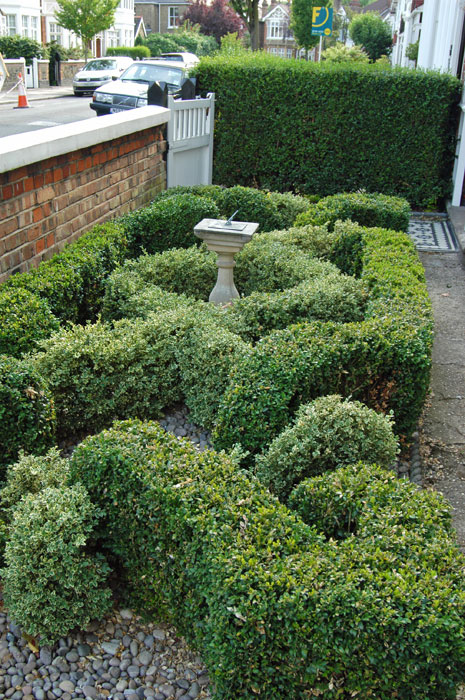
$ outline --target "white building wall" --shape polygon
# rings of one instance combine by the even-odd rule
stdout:
[[[1,9],[5,15],[6,35],[18,35],[41,41],[40,30],[40,0],[21,0],[21,2],[10,1],[6,3],[2,3]]]
[[[439,70],[453,73],[457,73],[459,56],[461,35],[465,10],[465,0],[425,0],[423,8],[423,26],[420,39],[418,63],[419,67]]]

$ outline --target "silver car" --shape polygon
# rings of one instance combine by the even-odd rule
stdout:
[[[150,84],[163,82],[167,84],[168,92],[175,95],[180,90],[183,79],[187,76],[187,70],[183,65],[173,61],[166,61],[155,59],[140,61],[136,61],[122,74],[120,79],[114,80],[95,90],[90,107],[96,112],[98,116],[120,112],[147,105],[147,92]]]
[[[119,78],[122,73],[134,62],[130,57],[117,57],[109,57],[93,59],[88,62],[85,67],[76,74],[73,79],[73,90],[75,95],[82,95],[86,93],[91,93],[97,88],[115,78]]]

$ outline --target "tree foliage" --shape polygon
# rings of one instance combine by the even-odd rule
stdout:
[[[193,0],[189,5],[183,17],[184,20],[188,20],[194,24],[199,25],[200,31],[204,34],[214,36],[218,43],[224,35],[235,33],[240,37],[244,32],[245,27],[243,21],[233,9],[229,5],[227,0],[213,0],[212,4],[207,4],[206,0]]]
[[[352,20],[349,26],[349,32],[351,37],[355,44],[361,45],[368,55],[371,61],[375,61],[384,55],[389,55],[392,50],[392,39],[391,30],[388,24],[382,20],[380,16],[374,13],[369,12],[355,16]]]
[[[0,53],[7,59],[15,59],[23,57],[28,65],[31,63],[33,58],[42,58],[44,54],[44,47],[38,42],[29,38],[17,35],[15,36],[4,36],[0,37]]]
[[[314,7],[326,7],[330,4],[328,0],[293,0],[291,12],[291,28],[294,34],[295,40],[299,47],[309,50],[319,42],[319,37],[311,35],[313,10]]]
[[[115,12],[119,4],[119,0],[58,0],[58,10],[54,13],[58,23],[63,27],[75,33],[83,42],[87,60],[87,48],[89,43],[95,35],[109,28],[113,25],[114,21]]]
[[[218,44],[213,36],[207,36],[191,29],[187,30],[183,28],[171,33],[161,34],[151,33],[143,43],[149,47],[152,56],[157,56],[165,52],[175,52],[184,51],[191,52],[199,56],[209,55],[215,52],[218,48]]]

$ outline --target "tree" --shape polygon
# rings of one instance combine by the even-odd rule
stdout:
[[[388,24],[382,20],[380,16],[374,13],[370,12],[358,15],[353,18],[349,26],[349,32],[351,37],[355,44],[361,45],[368,55],[371,61],[374,62],[382,56],[391,54],[392,48],[392,39],[391,30]]]
[[[58,23],[63,27],[74,32],[81,40],[84,46],[85,56],[87,62],[88,46],[95,35],[111,27],[114,22],[115,11],[119,4],[119,0],[58,0],[58,10],[54,13]]]
[[[229,3],[234,10],[244,22],[249,32],[252,50],[255,51],[259,49],[259,4],[260,0],[229,0]]]
[[[205,0],[196,0],[189,5],[182,18],[200,26],[200,32],[207,35],[214,36],[218,43],[220,43],[221,38],[227,34],[235,33],[240,37],[244,32],[244,22],[232,8],[228,4],[227,0],[213,0],[212,4],[208,5]]]
[[[330,4],[330,0],[293,0],[291,10],[291,28],[293,32],[295,40],[299,47],[306,49],[307,51],[319,42],[319,36],[313,36],[311,33],[312,27],[313,7],[328,7]]]

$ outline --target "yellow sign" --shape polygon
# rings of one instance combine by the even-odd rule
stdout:
[[[313,7],[312,14],[312,26],[311,35],[321,35],[330,36],[332,32],[333,8],[321,7]]]

